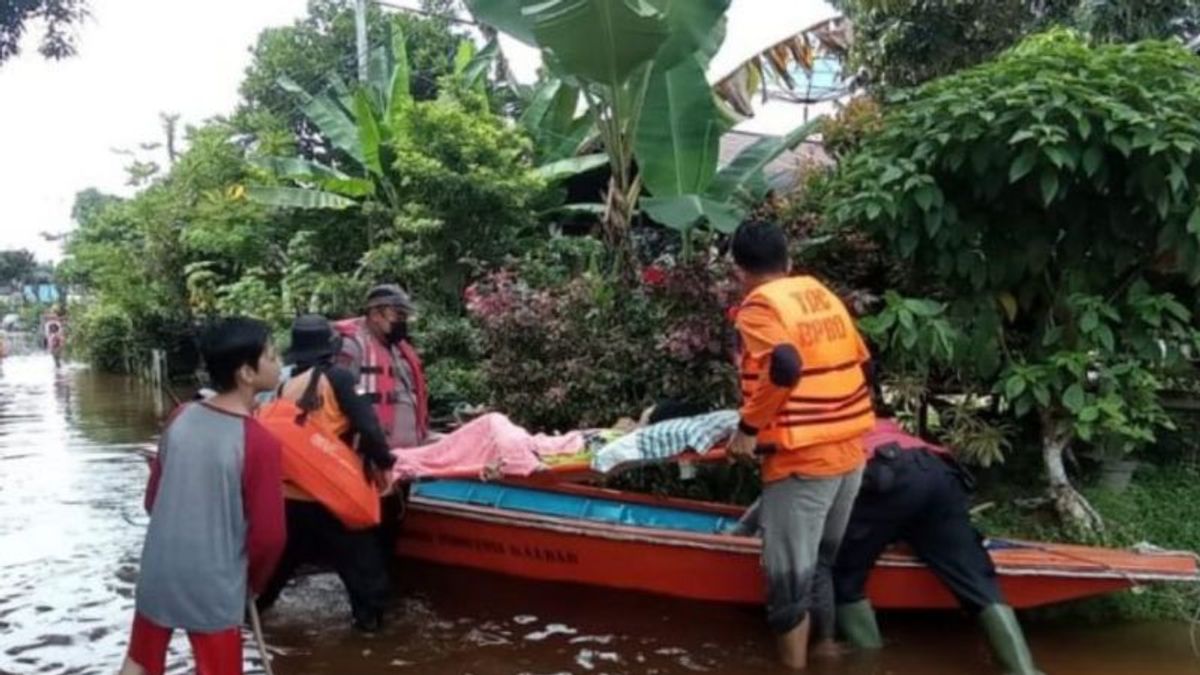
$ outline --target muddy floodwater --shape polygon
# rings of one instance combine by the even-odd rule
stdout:
[[[141,502],[147,470],[138,449],[154,446],[161,406],[152,389],[132,379],[99,375],[77,365],[55,369],[48,355],[9,357],[0,364],[0,673],[114,673],[119,666],[128,632],[141,542],[147,520]],[[776,673],[759,611],[522,581],[464,571],[396,563],[399,582],[387,630],[370,638],[350,632],[345,601],[336,579],[326,574],[306,577],[264,618],[267,639],[276,654],[273,663],[278,675],[409,674]],[[1200,674],[1200,662],[1193,656],[1187,626],[1179,622],[1091,627],[1040,623],[1030,627],[1030,641],[1040,666],[1047,674]],[[881,627],[890,644],[882,653],[814,664],[810,672],[828,674],[926,675],[993,672],[975,625],[957,614],[887,614]],[[178,635],[172,645],[170,673],[189,672],[186,639]],[[247,672],[263,672],[255,647],[246,638]]]

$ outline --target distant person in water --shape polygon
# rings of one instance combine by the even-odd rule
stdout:
[[[63,350],[65,346],[65,337],[62,331],[61,325],[57,322],[51,322],[47,327],[47,347],[53,358],[56,367],[60,366]]]
[[[227,319],[214,326],[202,337],[201,352],[217,395],[201,402],[188,403],[177,410],[164,432],[152,465],[144,503],[151,516],[141,557],[135,600],[135,612],[128,653],[120,675],[159,675],[164,672],[167,647],[174,629],[187,631],[197,672],[206,675],[242,674],[241,626],[250,596],[264,590],[285,545],[285,529],[280,445],[250,414],[256,393],[274,388],[279,379],[279,366],[266,324],[250,319]]]

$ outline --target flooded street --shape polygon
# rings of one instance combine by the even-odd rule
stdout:
[[[147,469],[137,449],[151,446],[159,427],[154,391],[130,379],[97,375],[83,368],[66,367],[56,372],[48,355],[12,357],[0,365],[0,673],[115,673],[128,635],[138,557],[147,518],[141,504]],[[290,589],[265,620],[267,640],[278,652],[274,669],[279,675],[385,673],[453,674],[564,673],[775,673],[759,611],[512,580],[470,572],[399,564],[396,571],[400,581],[390,626],[380,635],[365,637],[350,632],[347,606],[337,580],[328,575],[309,576]],[[1200,663],[1192,655],[1186,625],[1165,623],[1094,627],[1037,624],[1028,628],[1040,668],[1049,674],[1200,673]],[[886,615],[882,628],[890,643],[883,653],[815,664],[810,672],[912,675],[989,672],[985,646],[974,625],[955,614],[919,615]],[[187,672],[187,641],[178,634],[173,644],[171,672]],[[262,672],[253,643],[246,639],[248,672]]]

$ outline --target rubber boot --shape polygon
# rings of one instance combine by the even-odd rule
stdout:
[[[981,612],[979,617],[991,647],[996,657],[1008,675],[1040,675],[1033,662],[1033,658],[1025,640],[1022,630],[1011,607],[1001,604],[994,604],[987,607]]]
[[[863,649],[881,649],[884,645],[878,628],[874,611],[869,600],[864,599],[853,603],[839,605],[836,610],[837,626],[847,641],[856,648]]]

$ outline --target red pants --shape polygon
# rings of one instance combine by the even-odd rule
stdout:
[[[188,638],[191,645],[195,662],[195,672],[199,675],[242,675],[242,647],[240,626],[235,626],[221,631],[204,633],[188,631]],[[160,675],[164,673],[167,648],[173,629],[160,626],[135,613],[128,654],[130,659],[147,671],[148,675]]]

